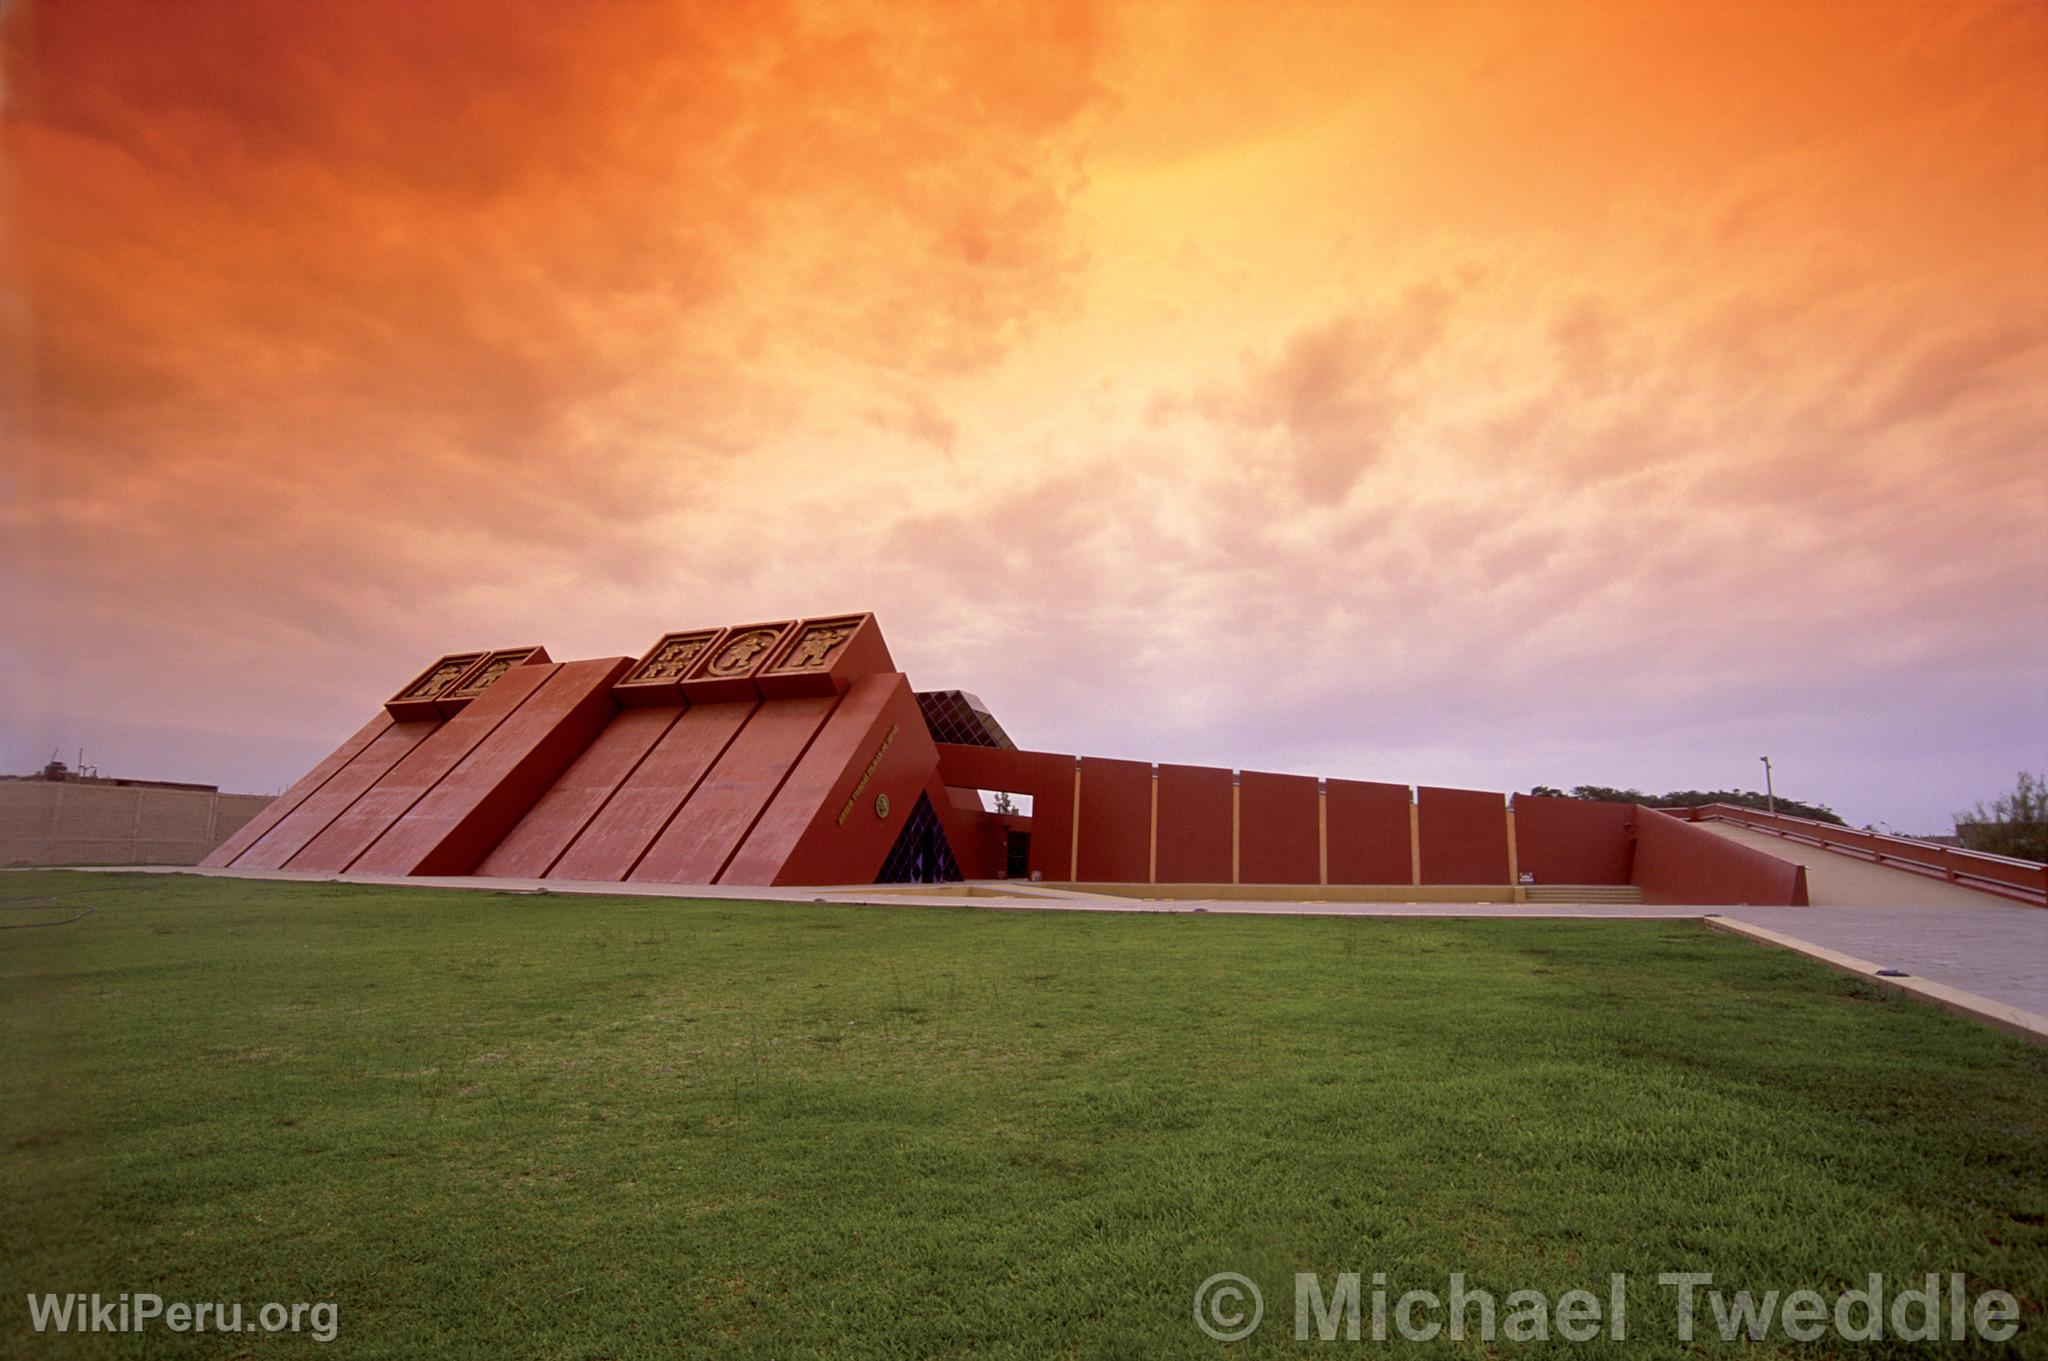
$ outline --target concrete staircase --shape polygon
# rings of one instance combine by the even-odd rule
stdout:
[[[1533,904],[1572,904],[1639,905],[1643,902],[1641,889],[1633,885],[1529,885],[1523,890],[1526,902]]]

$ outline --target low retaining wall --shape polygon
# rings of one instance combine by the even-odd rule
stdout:
[[[64,781],[0,781],[0,865],[135,864],[194,865],[270,803],[268,796],[130,786],[81,784]]]

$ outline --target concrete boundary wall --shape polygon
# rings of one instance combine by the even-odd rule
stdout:
[[[195,865],[271,803],[270,797],[136,786],[96,785],[64,781],[0,780],[0,865],[125,864]]]

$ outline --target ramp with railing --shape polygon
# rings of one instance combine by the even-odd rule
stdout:
[[[1689,808],[1668,808],[1657,810],[1686,821],[1730,823],[1902,872],[1922,875],[2035,906],[2048,906],[2048,865],[1897,836],[1868,832],[1783,814],[1774,814],[1724,802]]]

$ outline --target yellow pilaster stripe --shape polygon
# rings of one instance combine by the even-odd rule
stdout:
[[[1159,783],[1158,770],[1154,768],[1151,778],[1150,803],[1150,820],[1148,854],[1148,882],[1158,883],[1158,875]]]
[[[1411,860],[1411,884],[1421,885],[1421,861],[1419,831],[1419,804],[1411,799],[1409,820]]]
[[[1319,880],[1319,884],[1325,885],[1329,884],[1328,857],[1328,834],[1327,791],[1319,788],[1318,795]]]
[[[1234,781],[1232,796],[1232,884],[1240,883],[1240,848],[1241,836],[1240,791],[1239,787]]]
[[[1514,809],[1511,804],[1506,809],[1505,818],[1508,861],[1508,877],[1510,885],[1514,885],[1514,901],[1519,902],[1526,901],[1526,895],[1519,882],[1517,831]]]
[[[1077,758],[1074,772],[1073,799],[1070,851],[1070,882],[1078,881],[1078,850],[1082,792],[1081,765]]]

